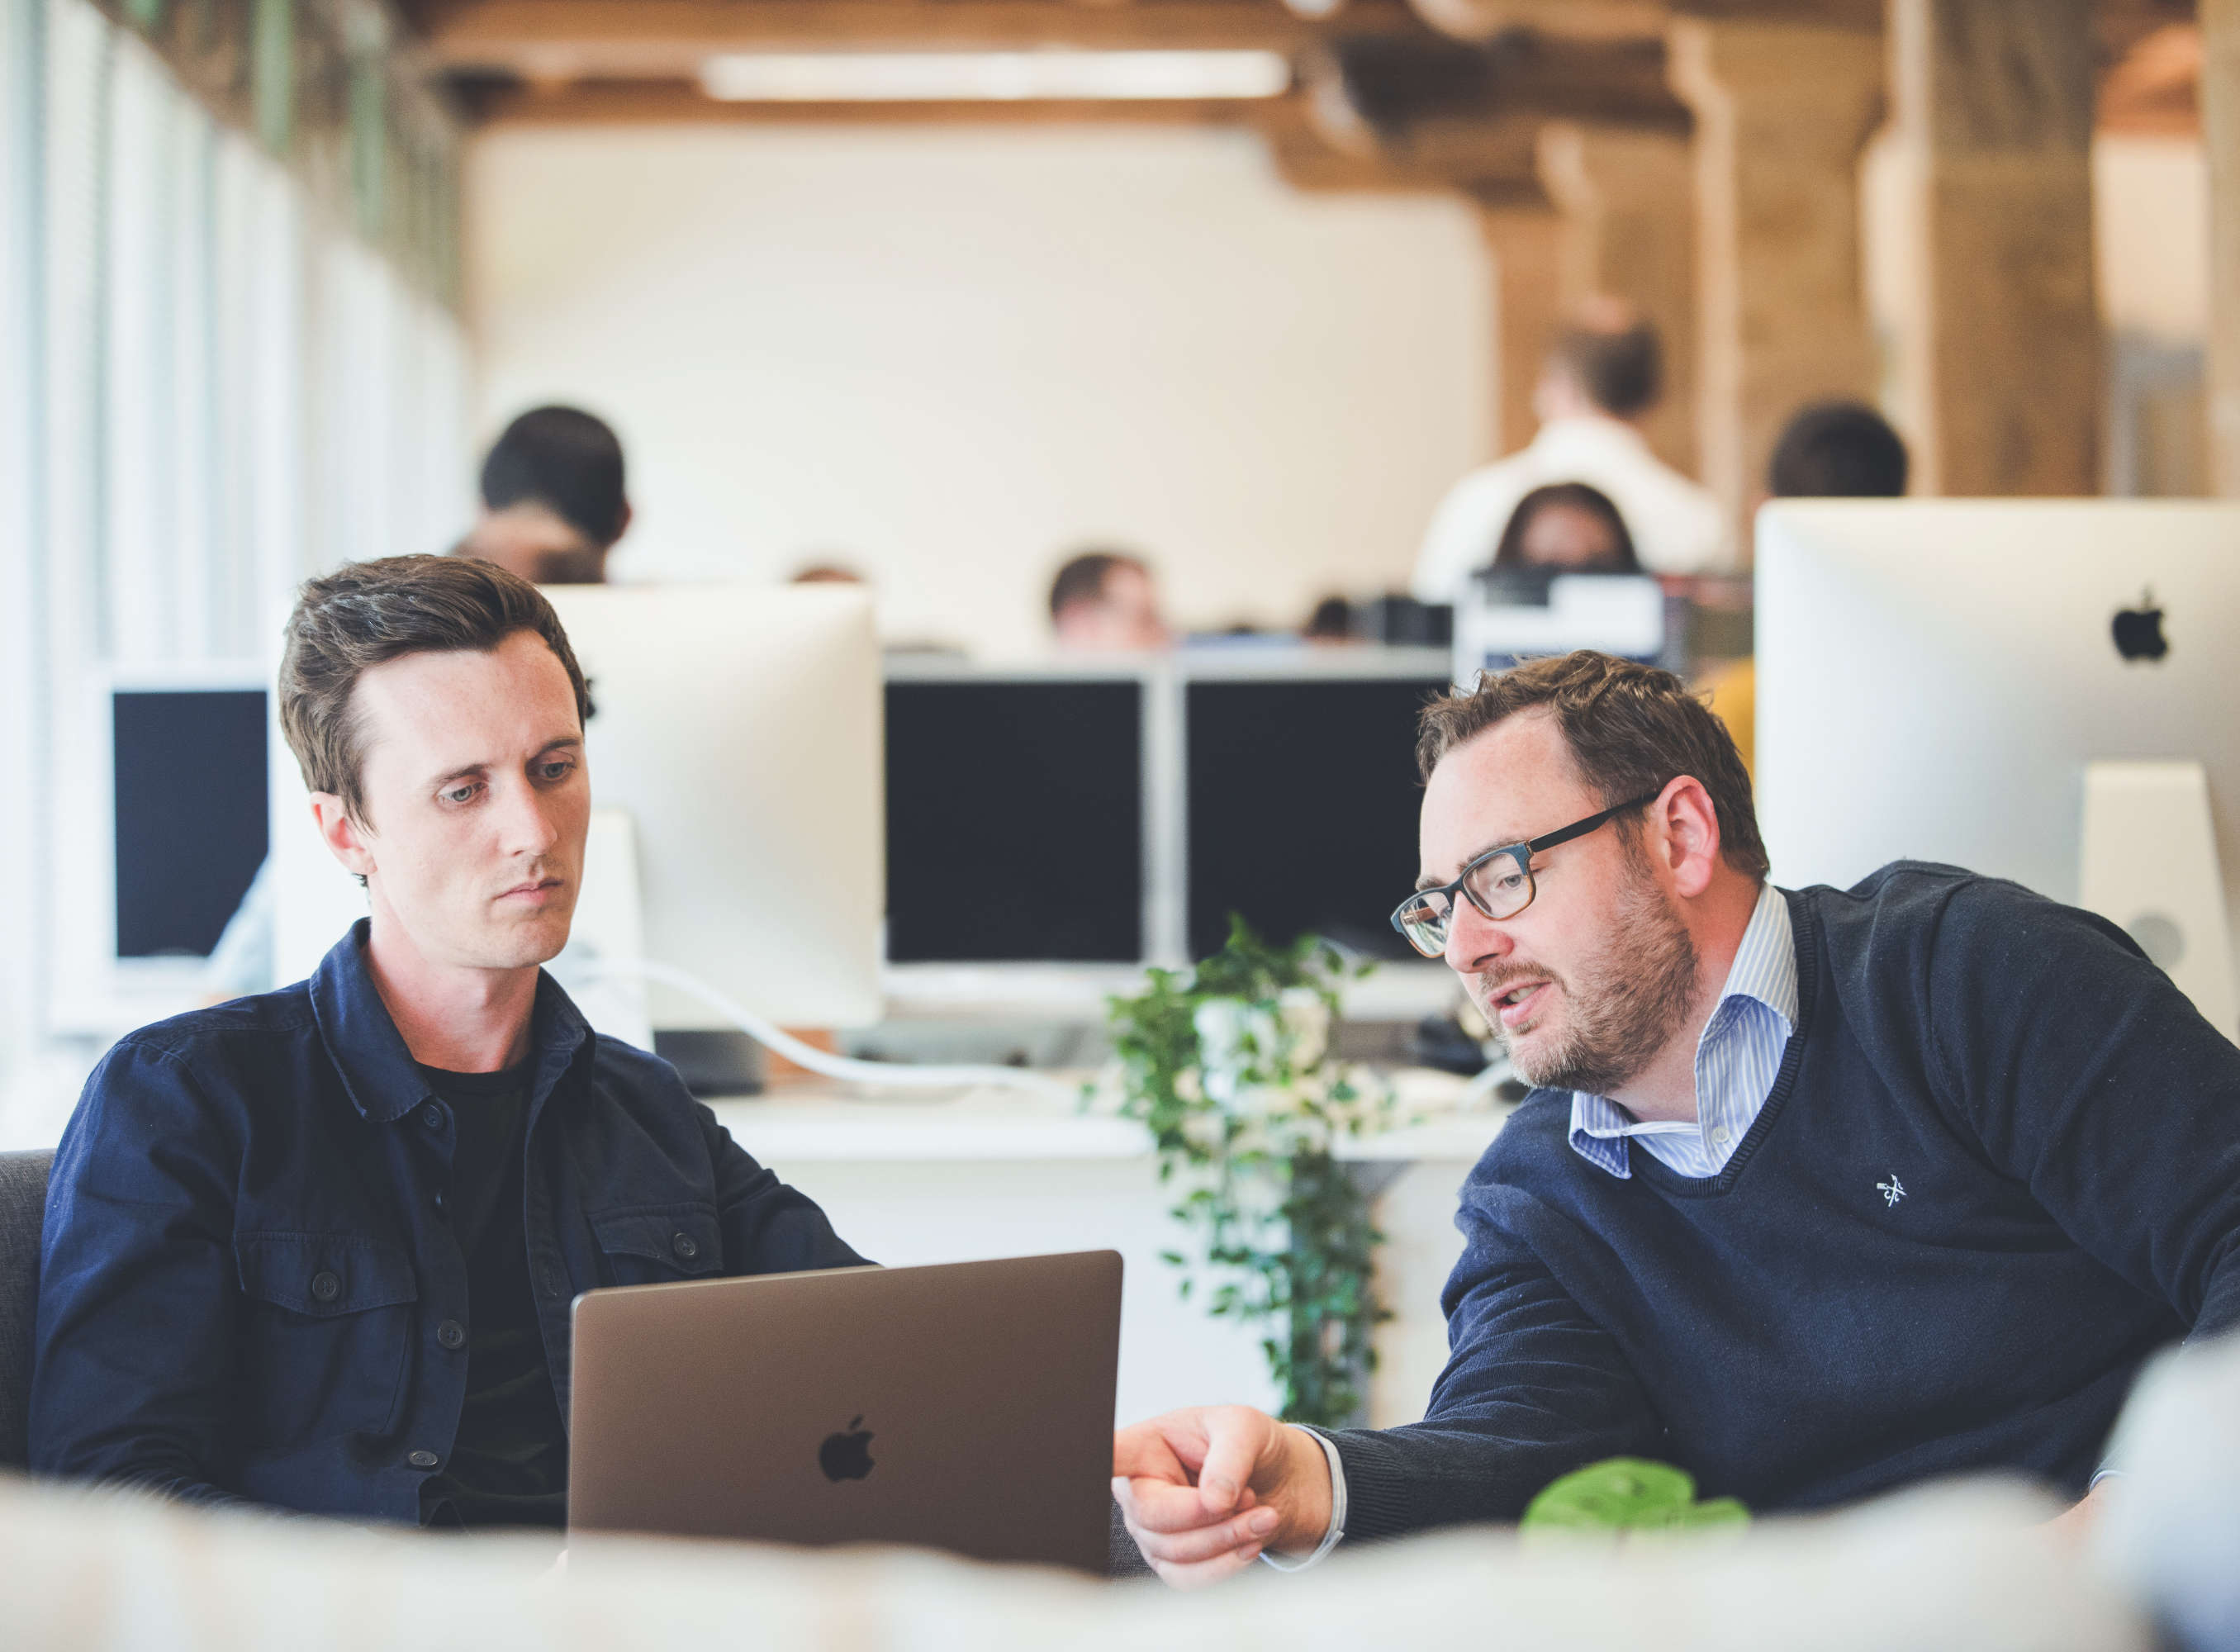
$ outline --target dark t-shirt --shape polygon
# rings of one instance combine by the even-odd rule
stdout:
[[[457,1142],[445,1205],[469,1271],[468,1389],[448,1465],[423,1488],[423,1508],[430,1525],[564,1527],[569,1449],[534,1306],[527,1258],[523,1186],[527,1104],[532,1071],[527,1063],[501,1073],[463,1074],[423,1066],[421,1073],[453,1112]]]

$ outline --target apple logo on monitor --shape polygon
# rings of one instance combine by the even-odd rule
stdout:
[[[2170,649],[2162,629],[2163,610],[2153,604],[2150,590],[2144,594],[2139,608],[2118,610],[2112,621],[2113,641],[2121,657],[2128,663],[2161,661]]]
[[[821,1444],[817,1455],[820,1467],[829,1481],[859,1480],[867,1477],[875,1465],[868,1449],[874,1433],[862,1429],[863,1416],[858,1415],[849,1422],[847,1430],[829,1435]]]

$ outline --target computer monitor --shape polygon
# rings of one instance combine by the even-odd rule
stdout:
[[[115,956],[121,959],[207,958],[263,861],[269,840],[265,791],[267,696],[262,687],[119,687],[110,696]]]
[[[882,1014],[878,948],[884,863],[879,654],[868,593],[844,585],[551,587],[547,589],[588,681],[595,710],[585,739],[595,804],[627,812],[634,829],[644,952],[652,961],[685,970],[752,1010],[785,1026],[845,1027],[873,1023]],[[648,1003],[655,1029],[728,1029],[707,1004],[657,985]],[[584,901],[601,898],[587,866]]]
[[[1685,635],[1684,604],[1670,598],[1656,577],[1643,574],[1569,571],[1543,567],[1486,568],[1475,572],[1452,619],[1454,682],[1473,683],[1481,672],[1506,670],[1523,660],[1590,649],[1630,659],[1670,663]]]
[[[1421,785],[1414,756],[1417,717],[1426,699],[1449,684],[1449,657],[1441,649],[1295,649],[1287,658],[1188,661],[1182,686],[1186,814],[1184,874],[1187,948],[1193,959],[1219,949],[1237,913],[1265,938],[1283,943],[1312,932],[1372,957],[1416,963],[1417,956],[1390,927],[1389,914],[1416,883]]]
[[[96,737],[58,756],[53,785],[57,807],[50,877],[47,1020],[56,1031],[106,1036],[196,1006],[207,995],[208,957],[263,860],[266,846],[266,708],[263,675],[253,663],[221,662],[113,668],[95,684],[87,726]]]
[[[1149,954],[1145,751],[1147,683],[1143,672],[1103,667],[977,669],[954,660],[892,661],[886,686],[887,957],[891,963],[1136,963]]]
[[[2083,850],[2088,771],[2107,763],[2175,758],[2203,766],[2224,910],[2165,913],[2181,926],[2223,922],[2223,932],[2196,931],[2195,958],[2225,951],[2240,892],[2240,507],[2177,501],[1789,501],[1766,506],[1757,524],[1757,788],[1759,816],[1777,882],[1846,886],[1897,857],[1931,859],[2011,878],[2060,901],[2079,903],[2089,891]],[[2139,842],[2117,849],[2131,876],[2158,874],[2158,850]],[[2158,957],[2185,986],[2189,961],[2163,943]],[[2142,910],[2106,912],[2132,928]]]

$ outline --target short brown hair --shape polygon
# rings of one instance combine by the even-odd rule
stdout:
[[[286,628],[278,683],[280,726],[310,790],[338,796],[352,817],[363,821],[362,729],[352,698],[358,679],[367,669],[407,655],[427,652],[493,650],[517,631],[533,631],[546,643],[568,672],[580,720],[590,715],[586,683],[556,612],[536,587],[490,563],[463,556],[406,556],[351,564],[303,583]]]
[[[1424,780],[1449,752],[1514,715],[1543,707],[1550,709],[1583,776],[1608,808],[1658,790],[1679,775],[1701,782],[1715,805],[1724,859],[1738,872],[1763,880],[1770,868],[1755,817],[1750,775],[1726,727],[1674,674],[1587,649],[1530,662],[1502,673],[1484,675],[1474,692],[1451,691],[1428,703],[1420,719],[1417,758]],[[1622,819],[1621,829],[1630,832],[1637,823]]]
[[[1558,336],[1551,354],[1575,378],[1590,403],[1613,417],[1629,418],[1656,403],[1663,389],[1663,358],[1660,341],[1653,323],[1637,318],[1623,326],[1576,324],[1565,328]]]

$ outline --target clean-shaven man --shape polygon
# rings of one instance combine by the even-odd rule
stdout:
[[[1465,1250],[1443,1295],[1452,1352],[1421,1423],[1385,1430],[1305,1431],[1241,1407],[1172,1412],[1116,1437],[1116,1493],[1143,1554],[1171,1582],[1211,1582],[1263,1553],[1310,1560],[1335,1544],[1470,1521],[1511,1522],[1550,1481],[1615,1454],[1669,1460],[1761,1511],[1825,1507],[1942,1474],[2017,1469],[2081,1499],[2098,1475],[2108,1430],[2142,1361],[2161,1344],[2240,1323],[2240,1054],[2111,923],[1953,867],[1897,863],[1850,889],[1771,888],[1744,770],[1723,728],[1670,674],[1585,652],[1532,663],[1430,704],[1420,729],[1422,880],[1394,919],[1418,948],[1455,969],[1535,1089],[1504,1125],[1461,1193]]]
[[[577,899],[592,792],[582,748],[586,685],[555,613],[532,585],[483,561],[415,556],[355,565],[306,584],[290,621],[278,688],[281,720],[328,849],[365,883],[370,911],[305,983],[142,1029],[113,1048],[90,1078],[55,1161],[46,1214],[30,1417],[31,1466],[43,1474],[134,1484],[203,1502],[243,1500],[333,1516],[475,1528],[565,1523],[570,1300],[588,1288],[860,1264],[815,1204],[748,1156],[657,1058],[594,1033],[540,965],[563,947]]]

